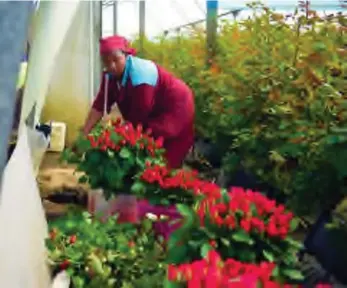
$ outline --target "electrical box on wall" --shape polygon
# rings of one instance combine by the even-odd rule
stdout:
[[[65,147],[66,133],[66,124],[62,122],[51,122],[51,129],[52,127],[50,138],[50,144],[48,148],[48,151],[55,152],[61,152],[63,151]]]

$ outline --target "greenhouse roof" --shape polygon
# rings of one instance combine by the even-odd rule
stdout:
[[[153,37],[162,34],[165,30],[173,31],[179,26],[206,18],[206,0],[146,0],[146,25],[145,29],[147,37]],[[131,37],[137,34],[139,30],[139,1],[118,0],[118,33],[127,37]],[[238,16],[242,18],[249,15],[249,10],[246,5],[251,1],[241,0],[235,0],[231,1],[223,0],[219,0],[219,13],[225,13],[226,11],[242,9]],[[341,0],[311,0],[311,8],[315,10],[324,11],[330,13],[344,10],[341,6]],[[263,0],[262,2],[266,5],[277,10],[289,12],[294,10],[298,4],[299,0]],[[110,4],[103,8],[103,35],[106,36],[113,34],[113,9],[111,1],[106,1]]]

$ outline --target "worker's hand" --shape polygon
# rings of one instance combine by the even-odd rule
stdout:
[[[108,125],[112,120],[112,116],[108,114],[104,116],[103,115],[102,121],[103,125]]]

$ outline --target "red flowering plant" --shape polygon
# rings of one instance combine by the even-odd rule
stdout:
[[[169,169],[168,167],[160,165],[152,165],[147,162],[147,166],[143,173],[138,175],[137,182],[133,185],[135,193],[139,198],[143,198],[150,202],[140,204],[138,209],[140,218],[149,213],[153,214],[160,220],[155,223],[154,227],[158,234],[168,239],[171,233],[179,227],[182,223],[182,213],[181,209],[183,204],[190,206],[194,204],[197,200],[203,196],[201,187],[206,186],[205,182],[199,179],[196,171],[188,169]]]
[[[302,246],[290,237],[290,233],[294,230],[297,222],[292,213],[286,211],[284,207],[267,198],[263,194],[240,188],[233,188],[228,192],[210,184],[210,186],[205,187],[203,193],[205,197],[193,208],[181,204],[180,211],[184,218],[183,225],[172,233],[168,245],[168,263],[179,264],[195,261],[204,257],[209,250],[214,249],[225,259],[231,258],[246,263],[260,263],[266,261],[276,264],[273,274],[273,279],[282,282],[298,281],[303,278],[298,268],[297,253]]]
[[[201,181],[198,177],[198,173],[196,171],[188,169],[170,169],[166,166],[160,165],[151,165],[151,163],[147,163],[146,168],[140,175],[139,173],[138,181],[133,185],[138,189],[136,189],[138,196],[147,199],[151,204],[155,205],[159,204],[165,206],[169,206],[183,203],[191,206],[195,201],[197,196],[193,191],[198,191],[197,187],[201,186]]]
[[[62,157],[69,162],[77,164],[77,170],[85,173],[80,179],[80,182],[90,184],[91,188],[103,188],[106,199],[110,198],[113,194],[131,192],[134,181],[134,176],[142,172],[145,168],[145,163],[165,164],[164,157],[164,149],[162,149],[163,142],[163,138],[154,139],[151,135],[151,130],[144,131],[141,125],[134,127],[129,123],[121,123],[120,119],[105,124],[99,124],[87,137],[81,136],[76,142],[76,150],[67,149]]]
[[[272,275],[275,268],[275,263],[265,262],[258,264],[243,263],[232,259],[222,260],[219,254],[214,250],[210,250],[207,254],[205,258],[186,264],[176,265],[168,265],[168,281],[166,287],[171,287],[207,288],[211,287],[218,288],[226,288],[230,287],[235,288],[285,288],[296,287],[291,285],[285,284],[283,285],[272,280]],[[321,284],[316,286],[316,288],[328,288],[333,286]]]
[[[161,244],[154,234],[151,221],[147,219],[138,226],[117,223],[116,217],[111,217],[102,222],[99,218],[92,217],[87,213],[73,212],[50,223],[50,232],[49,237],[46,241],[49,262],[53,275],[65,270],[70,277],[74,288],[110,287],[114,288],[121,287],[142,287],[144,283],[151,287],[161,287],[165,277],[165,267],[164,262],[165,254]]]

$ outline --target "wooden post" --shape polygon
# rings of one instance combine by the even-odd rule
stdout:
[[[207,32],[206,30],[207,36],[206,40],[207,58],[207,64],[209,65],[216,53],[216,42],[218,23],[218,1],[212,0],[214,1],[207,0],[206,5],[207,3],[207,11],[206,26]]]
[[[139,30],[140,52],[143,53],[144,53],[144,49],[145,33],[145,0],[141,0],[140,2],[139,17]]]
[[[113,33],[114,35],[118,34],[118,24],[117,26],[118,22],[118,1],[116,0],[113,3]]]

